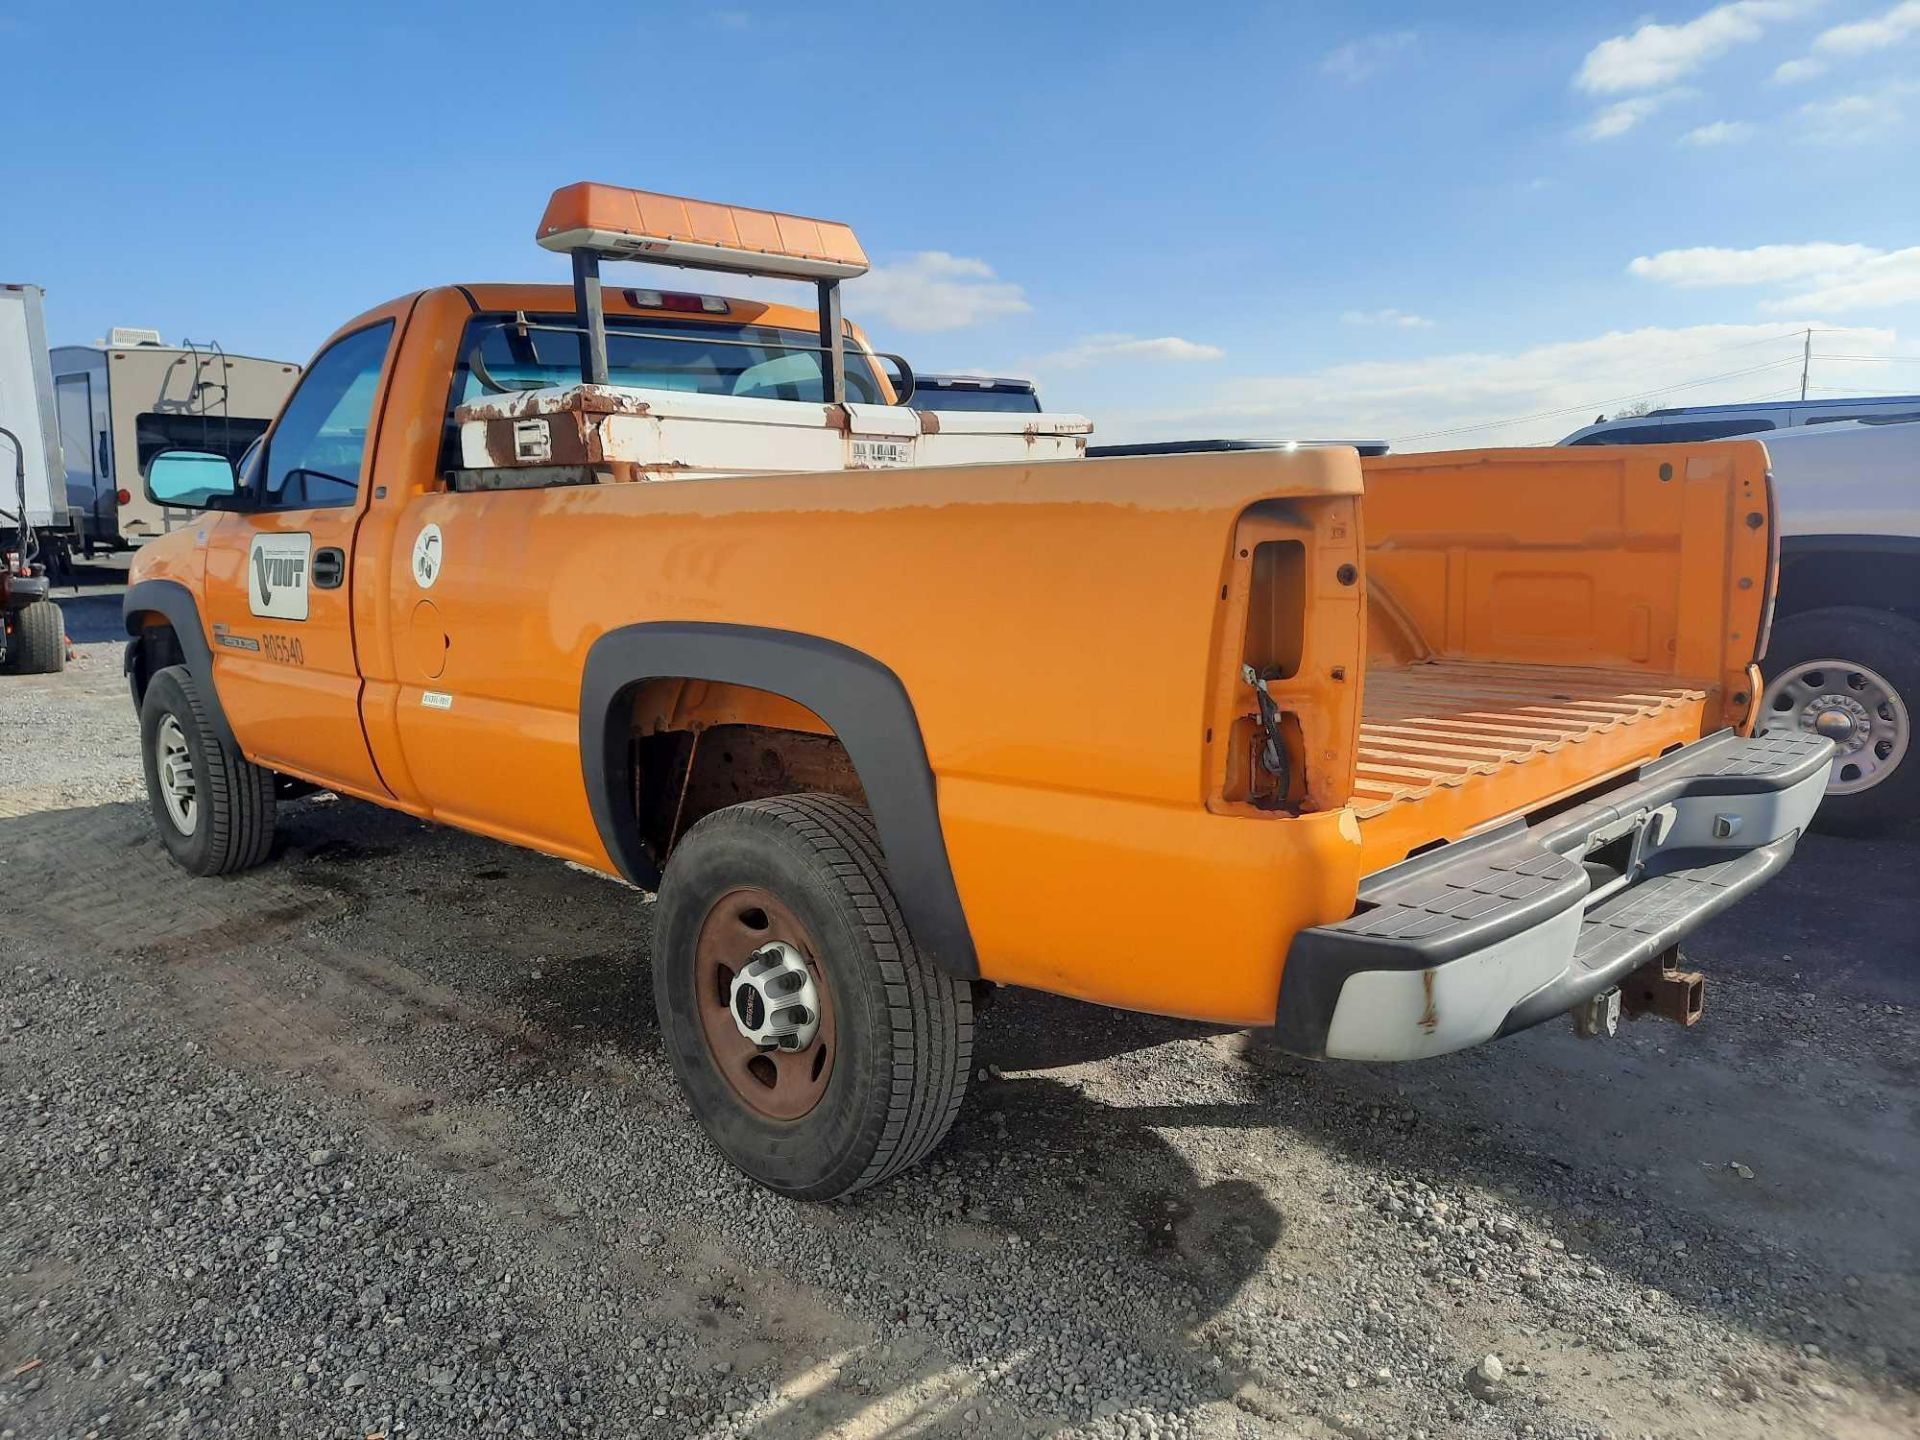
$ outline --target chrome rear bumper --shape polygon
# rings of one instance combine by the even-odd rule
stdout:
[[[1747,738],[1721,731],[1652,763],[1598,797],[1544,818],[1524,819],[1417,856],[1365,879],[1353,917],[1300,932],[1289,950],[1276,1013],[1276,1042],[1307,1056],[1372,1060],[1416,1059],[1458,1050],[1550,1019],[1609,989],[1783,866],[1826,790],[1832,744],[1800,732]]]

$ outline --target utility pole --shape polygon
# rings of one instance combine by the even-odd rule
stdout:
[[[1811,342],[1812,330],[1810,326],[1805,333],[1803,348],[1803,366],[1800,384],[1800,400],[1805,401],[1807,397],[1810,364]]]

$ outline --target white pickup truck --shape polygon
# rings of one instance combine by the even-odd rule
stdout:
[[[1819,822],[1824,829],[1865,830],[1920,817],[1920,757],[1914,753],[1914,719],[1920,703],[1920,422],[1885,424],[1855,421],[1785,429],[1765,435],[1774,486],[1780,551],[1779,583],[1771,642],[1763,666],[1767,684],[1763,702],[1769,730],[1800,729],[1825,735],[1837,744],[1830,784]]]

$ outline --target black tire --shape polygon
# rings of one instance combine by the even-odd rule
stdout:
[[[1842,834],[1870,834],[1920,817],[1920,738],[1912,734],[1915,721],[1920,718],[1920,623],[1896,613],[1864,607],[1833,607],[1791,615],[1775,624],[1763,670],[1769,683],[1803,665],[1820,660],[1840,661],[1874,672],[1892,687],[1904,712],[1907,738],[1906,752],[1884,777],[1867,788],[1849,793],[1828,793],[1814,819],[1813,829]],[[1768,724],[1770,715],[1763,709],[1761,726]]]
[[[40,599],[23,606],[9,617],[9,628],[3,667],[8,673],[21,674],[59,673],[65,669],[66,649],[63,615],[58,605],[50,599]]]
[[[738,804],[710,814],[694,825],[673,852],[659,890],[654,929],[654,989],[665,1048],[695,1115],[723,1154],[748,1176],[777,1191],[798,1198],[826,1200],[878,1183],[919,1160],[942,1140],[964,1100],[974,1034],[970,986],[941,972],[913,943],[891,890],[876,830],[865,810],[832,795],[797,795]],[[773,1120],[748,1107],[721,1073],[695,1007],[696,943],[709,914],[723,897],[744,887],[766,891],[790,910],[816,942],[835,1025],[837,1050],[819,1102],[798,1119]]]
[[[249,762],[214,729],[194,676],[183,666],[168,666],[156,672],[149,681],[139,714],[144,769],[151,807],[161,839],[174,861],[193,875],[205,877],[229,874],[255,867],[267,859],[273,843],[276,818],[275,775]],[[157,747],[164,724],[170,717],[177,727],[190,760],[195,799],[191,830],[185,830],[173,819],[163,793]]]

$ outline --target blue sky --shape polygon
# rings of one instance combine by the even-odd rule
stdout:
[[[340,320],[395,293],[444,281],[564,276],[530,236],[547,193],[562,182],[596,179],[849,220],[877,265],[848,288],[847,313],[919,366],[1037,375],[1050,407],[1090,413],[1108,438],[1212,434],[1379,434],[1416,446],[1551,440],[1631,395],[1670,404],[1771,396],[1798,388],[1798,330],[1815,326],[1815,390],[1920,390],[1920,361],[1831,359],[1920,353],[1920,0],[1740,0],[1727,4],[1187,6],[1109,4],[821,5],[63,5],[0,0],[9,81],[1,94],[0,279],[44,284],[54,341],[92,340],[116,323],[222,341],[229,350],[304,359]]]

